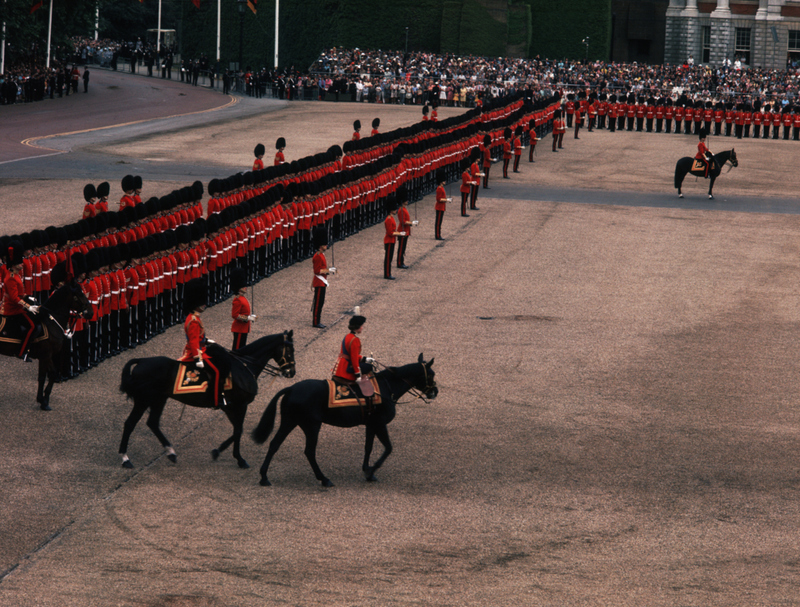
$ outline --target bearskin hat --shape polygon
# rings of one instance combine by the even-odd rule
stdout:
[[[135,189],[134,184],[134,177],[131,175],[127,175],[122,178],[121,183],[121,187],[124,192],[132,191]]]
[[[359,130],[361,129],[361,125],[360,120],[359,121],[358,119],[354,121],[353,126],[354,130],[358,131]]]
[[[389,196],[386,200],[385,205],[385,209],[387,214],[398,210],[398,205],[396,197],[394,196]]]
[[[512,135],[512,131],[511,128],[507,127],[504,130],[504,131],[503,135],[505,139],[510,139]]]
[[[350,320],[348,324],[348,329],[351,331],[355,330],[363,326],[366,321],[365,317],[361,315],[360,305],[354,308],[354,316]]]
[[[492,138],[489,134],[485,134],[483,139],[483,143],[485,147],[490,147],[492,142]]]
[[[700,128],[699,132],[698,130],[699,139],[703,139],[707,137],[708,133],[706,129],[704,128]]]
[[[143,185],[143,181],[141,176],[137,175],[133,177],[133,189],[141,189]]]
[[[279,137],[276,141],[276,149],[280,150],[281,149],[286,147],[286,142],[284,137]]]
[[[235,268],[231,273],[230,282],[231,280],[231,290],[235,293],[247,286],[247,278],[246,271],[242,268]]]
[[[202,278],[196,278],[184,284],[184,303],[183,301],[184,312],[188,315],[200,307],[207,305],[208,297],[207,288]]]
[[[22,263],[24,254],[24,248],[22,242],[18,240],[12,240],[8,245],[4,252],[6,260],[6,264],[8,268],[16,267]]]
[[[327,229],[320,227],[318,227],[313,230],[312,236],[314,249],[317,250],[322,246],[328,246],[328,238]]]
[[[256,145],[254,149],[254,153],[255,157],[263,156],[265,153],[265,146],[261,143],[260,143]]]
[[[110,192],[110,184],[107,182],[103,182],[97,186],[96,191],[98,198],[105,198],[109,196]]]
[[[423,115],[428,115],[430,109],[428,105],[427,104],[423,106],[422,111]]]
[[[470,151],[470,160],[475,161],[479,159],[481,155],[479,148],[475,147]]]
[[[372,126],[375,130],[376,129],[380,126],[380,118],[374,118],[372,122]]]
[[[86,202],[90,202],[93,199],[97,198],[97,194],[94,184],[86,184],[84,188],[84,198]]]
[[[443,169],[438,169],[436,173],[436,182],[439,184],[443,183],[447,181],[447,175],[445,170]]]

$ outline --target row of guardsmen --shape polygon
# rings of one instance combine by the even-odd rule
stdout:
[[[587,117],[590,126],[600,129],[636,131],[641,132],[698,134],[703,127],[710,134],[718,136],[734,136],[738,138],[763,138],[800,140],[800,104],[763,103],[759,100],[738,103],[707,100],[693,100],[684,95],[677,98],[627,95],[586,93],[582,91],[577,94],[569,93],[565,105],[567,127],[571,128],[576,114]]]
[[[216,204],[209,204],[209,218],[202,218],[202,185],[198,182],[164,196],[115,211],[102,212],[73,224],[2,237],[0,248],[12,240],[25,242],[24,283],[25,293],[40,304],[69,275],[78,279],[94,308],[94,316],[86,322],[75,316],[69,329],[73,335],[61,364],[62,378],[73,377],[114,354],[139,345],[182,319],[183,284],[196,277],[206,280],[211,305],[231,296],[231,276],[236,267],[245,270],[249,285],[313,253],[312,230],[321,228],[337,240],[384,219],[385,202],[403,185],[418,199],[435,190],[437,170],[451,181],[459,180],[462,161],[487,138],[501,146],[506,129],[541,120],[542,129],[558,103],[554,98],[533,106],[513,97],[484,116],[479,113],[453,120],[450,127],[418,132],[394,145],[384,146],[392,152],[384,156],[354,152],[347,163],[334,149],[293,165],[299,172],[284,169],[281,178],[265,169],[257,175],[245,173],[208,185]],[[332,154],[333,172],[323,169]]]

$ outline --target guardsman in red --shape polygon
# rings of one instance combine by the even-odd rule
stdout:
[[[534,153],[536,144],[539,140],[537,137],[535,128],[535,119],[531,119],[529,123],[529,163],[534,163]]]
[[[503,156],[503,178],[509,179],[508,173],[508,169],[512,156],[512,132],[510,128],[506,127],[504,131]]]
[[[398,229],[396,218],[398,205],[394,196],[386,200],[386,204],[388,213],[384,223],[385,230],[384,243],[385,254],[384,263],[384,278],[390,280],[396,279],[391,274],[391,268],[394,255],[394,249],[397,236],[407,235]]]
[[[285,157],[283,152],[286,146],[286,142],[284,137],[279,137],[276,141],[276,146],[277,152],[274,158],[274,166],[278,166],[285,163]]]
[[[672,123],[675,113],[675,109],[671,97],[667,97],[665,101],[665,133],[672,134]]]
[[[406,265],[404,259],[407,248],[407,244],[411,231],[411,227],[418,225],[418,221],[412,221],[408,209],[408,196],[406,187],[402,186],[396,193],[399,205],[397,215],[397,229],[401,231],[405,235],[398,235],[397,269],[408,269],[409,266]]]
[[[121,186],[124,194],[120,201],[119,211],[123,211],[126,207],[132,207],[137,206],[134,197],[135,193],[134,178],[132,175],[127,175],[121,179]]]
[[[685,109],[680,99],[676,103],[674,114],[675,120],[675,133],[679,135],[682,131],[682,121],[683,123]]]
[[[329,274],[335,274],[336,268],[329,268],[324,253],[328,247],[328,241],[326,228],[320,227],[314,229],[312,237],[314,246],[316,251],[312,259],[313,273],[314,275],[311,286],[314,292],[312,307],[312,326],[323,330],[326,326],[321,323],[321,315],[324,305]]]
[[[480,186],[480,181],[483,174],[481,173],[479,163],[481,155],[479,148],[473,148],[470,153],[470,158],[471,162],[470,167],[471,180],[472,182],[470,196],[470,210],[479,210],[477,206],[477,199]]]
[[[725,132],[725,136],[731,136],[732,126],[735,118],[736,112],[733,107],[732,103],[728,102],[726,106],[725,115],[725,125],[726,123]]]
[[[354,131],[350,140],[357,141],[360,139],[360,133],[361,125],[360,120],[355,120],[353,124],[353,127]]]
[[[706,144],[707,133],[702,127],[699,134],[698,150],[694,159],[702,161],[705,165],[705,177],[708,178],[709,169],[713,160],[713,156]]]
[[[694,109],[693,105],[691,101],[687,101],[684,110],[684,134],[691,134],[694,116]]]
[[[265,146],[260,143],[255,146],[254,152],[255,158],[252,169],[253,171],[262,170],[264,167],[263,158],[265,154]]]
[[[606,129],[606,118],[608,114],[609,106],[608,97],[606,93],[603,93],[598,96],[597,113],[598,118],[597,127],[599,129]]]
[[[616,99],[616,95],[612,94],[608,98],[607,110],[609,131],[613,133],[616,131],[616,127],[618,118],[618,108]]]
[[[574,114],[573,118],[574,122],[574,139],[579,139],[579,131],[582,126],[583,120],[583,106],[584,100],[579,100],[581,101],[576,102],[574,108]]]
[[[439,104],[438,100],[434,100],[431,107],[430,118],[431,122],[437,122],[438,120],[438,109]]]
[[[737,109],[734,120],[735,122],[735,131],[737,139],[741,139],[743,135],[744,125],[744,103],[739,103]]]
[[[18,241],[12,241],[8,246],[5,252],[6,260],[6,272],[2,285],[2,299],[0,303],[0,315],[19,317],[24,328],[27,326],[27,333],[21,341],[21,348],[18,356],[25,360],[30,346],[30,340],[33,334],[35,327],[33,316],[39,312],[39,306],[29,304],[24,298],[25,294],[21,274],[23,259],[23,244]]]
[[[553,136],[552,152],[557,152],[557,148],[562,149],[563,136],[566,131],[566,128],[564,122],[561,117],[561,110],[556,110],[554,114],[552,137]]]
[[[206,352],[209,342],[206,337],[201,315],[206,308],[207,296],[203,279],[198,278],[186,283],[184,291],[184,308],[187,314],[184,324],[184,329],[187,342],[182,355],[178,360],[182,362],[194,362],[197,368],[208,369],[215,408],[224,408],[226,404],[224,394],[224,380],[227,376],[230,369],[228,364],[224,366],[220,360],[212,361]]]
[[[521,138],[522,134],[522,126],[516,126],[513,142],[514,163],[513,168],[513,172],[519,173],[519,165],[521,157],[522,151],[522,142]]]
[[[489,189],[488,185],[489,179],[489,174],[492,162],[491,155],[491,147],[492,139],[489,134],[485,134],[481,147],[482,157],[483,181],[483,189]]]
[[[575,101],[575,96],[572,92],[567,95],[567,100],[565,108],[566,110],[566,128],[572,128],[576,104]]]
[[[436,180],[438,184],[436,192],[435,213],[436,213],[435,226],[435,240],[444,240],[441,235],[441,227],[444,214],[446,210],[446,204],[449,200],[445,191],[446,173],[443,169],[438,169],[436,176]]]
[[[231,315],[233,319],[231,330],[233,334],[233,341],[232,350],[238,350],[246,345],[251,326],[257,317],[252,312],[250,303],[247,299],[246,294],[247,288],[246,271],[242,268],[235,268],[231,273],[231,290],[237,295],[233,298]]]
[[[380,123],[380,118],[374,118],[372,122],[372,127],[371,136],[375,136],[379,134],[378,127],[379,129]]]
[[[645,104],[645,97],[639,97],[636,106],[636,132],[643,132],[644,128],[646,112],[647,108]]]
[[[656,133],[661,133],[663,128],[663,120],[665,116],[665,101],[664,97],[659,97],[656,102],[655,114],[656,122]]]
[[[96,214],[108,212],[108,197],[110,193],[110,184],[107,182],[102,182],[97,186],[96,191],[98,200],[95,204],[95,208]]]
[[[470,170],[470,160],[467,158],[463,160],[464,168],[462,175],[462,180],[460,188],[461,198],[461,217],[470,217],[467,213],[467,207],[472,185],[474,182]]]
[[[793,114],[793,140],[798,141],[800,138],[800,106],[795,106]]]
[[[720,100],[715,106],[713,112],[715,127],[714,133],[716,136],[720,136],[722,131],[722,123],[724,119],[724,105]]]
[[[95,217],[97,212],[95,206],[97,198],[96,190],[94,184],[86,184],[84,188],[84,197],[86,203],[83,210],[82,219],[86,219],[90,217]]]
[[[783,140],[789,140],[790,131],[793,120],[792,119],[792,104],[788,104],[782,109],[781,121],[784,127],[783,134]]]
[[[348,326],[349,332],[344,338],[342,342],[339,355],[333,371],[332,381],[338,385],[352,386],[352,384],[357,383],[362,379],[362,374],[369,374],[372,370],[371,364],[375,361],[361,356],[361,341],[359,337],[363,330],[366,318],[360,315],[360,309],[356,306],[355,314],[350,320]],[[362,396],[371,396],[365,394]]]
[[[652,96],[647,99],[647,105],[645,111],[645,118],[646,132],[650,133],[653,132],[653,122],[655,117],[656,107],[655,108],[656,101]]]

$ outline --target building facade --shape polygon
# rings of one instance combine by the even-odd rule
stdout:
[[[690,59],[697,63],[720,65],[727,59],[733,62],[738,60],[745,66],[770,69],[784,69],[790,61],[797,65],[800,61],[800,0],[721,0],[713,1],[691,0],[670,0],[666,15],[664,62],[670,64],[684,63]]]

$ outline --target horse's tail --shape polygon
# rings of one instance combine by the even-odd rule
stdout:
[[[251,434],[252,439],[258,444],[263,444],[267,439],[273,430],[276,417],[277,406],[278,400],[286,394],[291,391],[292,387],[290,386],[278,392],[272,399],[266,408],[258,424]]]
[[[132,381],[132,374],[131,370],[141,359],[131,359],[124,367],[122,371],[120,387],[120,391],[124,393],[129,397],[133,395],[133,389],[135,384]]]
[[[674,180],[674,188],[679,189],[688,170],[684,168],[686,158],[682,158],[677,161],[675,169]]]

